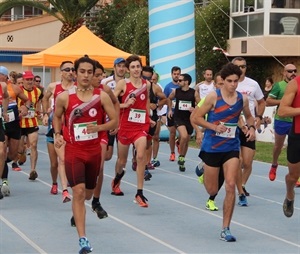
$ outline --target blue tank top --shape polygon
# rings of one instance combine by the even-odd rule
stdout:
[[[220,152],[239,151],[240,148],[239,133],[237,126],[238,120],[240,115],[243,108],[243,97],[241,93],[237,92],[237,100],[235,104],[231,105],[227,104],[222,97],[221,92],[218,88],[216,91],[217,95],[217,101],[214,109],[209,112],[208,113],[207,121],[214,124],[223,124],[227,127],[227,131],[221,135],[210,129],[206,129],[204,135],[201,150],[207,152],[211,152],[215,153]]]

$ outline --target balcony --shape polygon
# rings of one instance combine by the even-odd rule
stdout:
[[[235,0],[231,0],[230,25],[229,47],[228,51],[230,55],[259,56],[266,56],[270,55],[281,56],[300,56],[299,44],[300,42],[300,1],[288,0]],[[288,47],[284,47],[284,45],[289,45]]]

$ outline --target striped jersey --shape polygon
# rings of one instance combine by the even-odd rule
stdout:
[[[20,86],[20,87],[26,96],[31,102],[31,105],[29,109],[28,108],[28,113],[27,115],[22,117],[20,121],[20,124],[21,128],[27,128],[34,127],[38,126],[38,124],[36,108],[38,102],[41,98],[41,90],[36,87],[33,87],[33,89],[31,91],[27,90],[22,86]],[[20,99],[18,97],[18,107],[22,106],[25,103]]]
[[[207,121],[216,125],[223,124],[227,127],[227,131],[224,133],[217,133],[210,129],[206,129],[205,131],[201,149],[206,152],[220,152],[239,151],[240,147],[239,135],[238,128],[237,128],[239,117],[243,108],[243,97],[241,93],[237,92],[237,98],[236,102],[232,105],[230,105],[225,102],[219,89],[216,90],[217,95],[217,99],[216,104],[214,109],[208,112]]]

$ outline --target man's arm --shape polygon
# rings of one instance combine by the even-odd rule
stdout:
[[[7,86],[6,83],[2,82],[0,84],[2,87],[3,94],[2,105],[2,112],[4,120],[6,121],[10,120],[8,118],[7,112],[9,101],[9,95],[7,90]]]
[[[42,121],[44,126],[47,126],[48,124],[48,117],[49,119],[48,111],[50,107],[50,102],[49,102],[51,97],[52,97],[56,83],[50,83],[47,88],[48,89],[44,89],[44,95],[42,99],[42,109],[43,117]]]
[[[243,95],[243,112],[247,125],[248,129],[245,134],[247,141],[251,141],[255,140],[255,131],[256,129],[254,125],[255,122],[250,110],[249,105],[249,101],[247,96]]]
[[[257,100],[257,109],[256,124],[256,128],[259,129],[261,124],[262,117],[264,113],[265,109],[266,103],[264,99],[265,98],[261,98],[263,99]]]
[[[296,81],[295,80],[291,80],[288,85],[286,89],[283,97],[281,100],[281,102],[277,114],[281,117],[293,117],[299,115],[300,115],[300,108],[296,108],[292,106],[292,104],[296,95],[298,91],[298,86]]]
[[[114,129],[116,129],[118,126],[118,119],[119,119],[118,115],[117,115],[111,99],[109,96],[106,92],[102,91],[100,95],[101,101],[102,106],[108,117],[109,117],[110,121],[104,123],[100,125],[95,126],[93,125],[92,124],[87,126],[87,131],[88,133],[98,131],[96,132],[104,131],[108,131]]]

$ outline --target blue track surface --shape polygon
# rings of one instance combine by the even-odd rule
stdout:
[[[161,143],[159,158],[161,166],[152,171],[153,176],[151,181],[145,182],[144,195],[149,199],[149,208],[139,208],[133,201],[136,190],[136,175],[131,169],[130,159],[121,186],[126,196],[120,197],[112,196],[110,186],[114,173],[115,155],[111,161],[106,163],[104,184],[101,199],[101,203],[110,216],[105,219],[99,220],[91,210],[90,201],[86,203],[87,213],[86,233],[94,249],[93,253],[274,253],[300,253],[300,188],[295,189],[296,197],[294,214],[292,218],[286,218],[282,211],[282,204],[285,194],[285,188],[284,177],[287,171],[287,167],[279,167],[277,178],[274,182],[270,182],[268,178],[269,164],[254,162],[253,172],[249,181],[247,188],[251,195],[248,199],[249,207],[240,207],[236,205],[231,225],[231,233],[238,238],[236,243],[228,243],[218,240],[222,223],[222,202],[224,195],[223,187],[215,200],[220,210],[212,213],[204,208],[208,196],[203,185],[198,183],[194,170],[198,160],[196,149],[189,149],[186,161],[187,170],[183,173],[179,172],[177,162],[169,162],[169,148],[167,143]],[[11,196],[0,200],[0,253],[78,253],[79,248],[76,229],[70,226],[71,210],[71,203],[62,204],[61,193],[55,196],[50,194],[51,182],[48,157],[44,135],[40,135],[38,148],[39,154],[37,170],[40,177],[34,182],[28,181],[29,167],[29,159],[19,172],[9,171],[9,182],[11,190]]]

